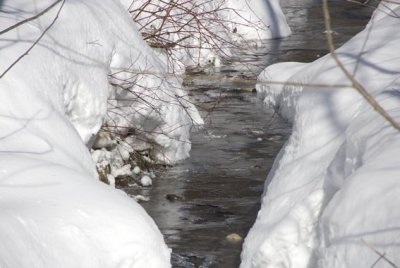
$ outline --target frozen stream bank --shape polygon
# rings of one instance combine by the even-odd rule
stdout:
[[[194,97],[200,103],[207,103],[209,107],[218,102],[213,111],[208,117],[206,128],[194,134],[191,158],[181,164],[160,173],[154,183],[153,190],[141,193],[150,196],[151,201],[143,204],[148,213],[154,218],[164,235],[167,243],[173,250],[173,267],[238,267],[240,262],[241,242],[231,244],[224,238],[229,234],[236,233],[244,237],[254,221],[258,211],[260,198],[267,173],[290,131],[290,126],[281,120],[271,110],[267,110],[252,91],[253,85],[234,83],[229,78],[255,79],[260,71],[266,66],[279,61],[312,61],[327,53],[322,24],[321,1],[295,1],[287,0],[281,2],[293,31],[293,35],[287,39],[267,41],[261,49],[241,52],[218,72],[208,75],[203,73],[190,75],[186,82]],[[356,5],[352,6],[343,1],[332,1],[332,15],[335,20],[336,39],[339,45],[346,41],[365,25],[369,17],[369,10],[365,10]]]

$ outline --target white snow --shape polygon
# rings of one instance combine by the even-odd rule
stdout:
[[[191,1],[179,0],[173,3],[168,1],[148,0],[131,1],[127,0],[127,5],[144,36],[152,36],[155,32],[159,37],[147,40],[156,47],[166,45],[168,50],[168,57],[164,48],[159,48],[160,56],[164,54],[164,61],[170,65],[170,69],[176,72],[183,72],[185,66],[195,66],[199,65],[203,66],[218,61],[219,52],[230,56],[230,50],[222,47],[231,39],[223,29],[220,21],[219,12],[212,12],[222,5],[223,0],[210,1],[206,0],[199,0]],[[215,51],[216,46],[222,51]]]
[[[127,164],[125,165],[120,168],[112,170],[111,175],[115,177],[115,178],[119,176],[130,176],[132,173],[131,169],[131,165],[129,164]]]
[[[146,61],[151,62],[150,70],[163,70],[163,65],[141,39],[136,27],[125,9],[115,1],[70,0],[65,2],[58,19],[38,44],[0,80],[0,232],[0,267],[138,267],[169,267],[170,252],[154,222],[139,205],[125,194],[98,181],[93,162],[85,144],[99,129],[106,114],[108,96],[115,91],[109,84],[109,74],[130,65],[132,59],[137,59],[135,68],[144,68]],[[189,141],[189,115],[196,117],[198,113],[189,106],[188,113],[179,113],[183,109],[155,102],[161,109],[161,118],[154,122],[154,128],[172,132],[172,138],[151,136],[161,147],[165,146],[165,154],[173,161],[187,156],[191,144],[180,144],[177,140]],[[0,36],[0,73],[4,70],[31,45],[52,21],[60,7],[59,3],[55,8],[41,17]],[[0,22],[1,29],[34,15],[50,5],[54,1],[3,0]],[[170,79],[177,88],[167,92],[167,87],[161,87],[161,97],[168,101],[168,94],[183,94],[178,80]],[[129,120],[136,128],[145,129],[143,117],[130,112]],[[143,76],[143,84],[160,84],[162,80]],[[156,117],[143,107],[143,115],[151,119]],[[176,131],[176,124],[184,122],[186,126]],[[119,96],[120,92],[112,95]]]
[[[279,154],[267,179],[260,212],[254,225],[245,240],[241,267],[291,267],[295,268],[318,267],[393,267],[376,253],[384,254],[387,259],[400,266],[400,211],[398,207],[400,196],[400,168],[398,162],[400,158],[400,133],[385,121],[353,88],[315,88],[304,86],[292,86],[268,85],[260,83],[257,89],[269,105],[273,105],[287,118],[293,122],[293,133]],[[389,16],[378,12],[363,31],[337,50],[340,59],[356,78],[396,120],[400,122],[400,62],[398,55],[400,38],[400,20],[395,16]],[[270,66],[260,75],[259,79],[277,81],[281,80],[302,83],[349,84],[348,80],[329,54],[309,64],[283,63]],[[400,7],[395,4],[393,13],[399,14]]]
[[[151,186],[152,184],[152,180],[149,176],[145,175],[141,178],[141,182],[142,186],[147,187]]]
[[[286,19],[280,7],[278,0],[226,0],[225,6],[228,10],[225,15],[228,26],[233,37],[239,41],[257,40],[287,37],[292,33],[286,21]]]
[[[132,170],[134,174],[138,175],[141,171],[141,170],[139,166],[135,166],[133,170]]]
[[[171,45],[168,49],[169,57],[164,56],[164,61],[169,63],[171,69],[177,71],[183,71],[185,67],[191,67],[211,65],[219,67],[221,63],[221,58],[229,58],[232,54],[231,47],[238,47],[241,42],[248,46],[247,41],[251,40],[260,41],[264,39],[287,37],[291,32],[277,0],[217,0],[213,1],[205,0],[186,1],[180,0],[174,2],[153,0],[155,1],[142,0],[134,1],[124,0],[126,7],[133,11],[132,15],[142,32],[147,37],[157,33],[161,37],[149,40],[157,45],[157,41]],[[166,53],[164,49],[159,49],[161,55]]]

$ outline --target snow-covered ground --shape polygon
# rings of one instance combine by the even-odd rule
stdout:
[[[125,194],[99,182],[91,156],[85,145],[100,128],[108,110],[115,111],[107,115],[107,123],[114,131],[127,132],[126,128],[133,128],[159,147],[158,159],[173,162],[187,157],[190,149],[189,134],[191,124],[203,122],[196,109],[187,100],[181,88],[181,82],[175,77],[164,78],[147,72],[165,72],[166,66],[144,42],[125,8],[116,1],[70,0],[58,4],[43,16],[22,25],[0,36],[0,69],[1,73],[29,48],[49,26],[60,12],[58,17],[37,45],[0,79],[0,212],[0,267],[169,267],[170,250],[166,246],[160,233],[153,221],[140,206]],[[38,13],[51,5],[54,1],[11,0],[2,2],[0,22],[1,30]],[[144,74],[136,75],[136,70],[141,70]],[[140,101],[131,97],[140,95]],[[147,177],[143,184],[151,183]],[[148,92],[142,88],[152,88]]]
[[[259,83],[257,89],[267,104],[275,106],[281,114],[293,122],[293,133],[277,158],[266,182],[266,188],[257,220],[246,238],[242,254],[242,267],[290,267],[294,268],[319,267],[394,267],[388,261],[400,266],[400,210],[398,206],[400,199],[400,133],[386,121],[352,88],[315,88],[304,86],[279,86]],[[355,77],[399,123],[400,121],[400,59],[398,54],[400,38],[400,19],[392,14],[399,14],[400,7],[394,4],[392,13],[382,5],[380,9],[386,12],[376,12],[365,30],[357,35],[337,50],[340,60]],[[333,85],[350,83],[329,54],[309,64],[293,63],[281,63],[269,67],[260,75],[259,80],[284,81]]]

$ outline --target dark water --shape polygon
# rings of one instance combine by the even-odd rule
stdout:
[[[271,109],[267,109],[252,91],[255,84],[232,82],[232,78],[248,79],[254,83],[257,76],[263,68],[275,62],[284,61],[312,61],[327,53],[320,1],[281,0],[281,4],[286,14],[294,34],[287,39],[266,41],[262,48],[241,50],[225,65],[211,74],[198,73],[189,75],[186,81],[187,88],[199,104],[212,112],[203,114],[207,121],[205,128],[193,134],[192,138],[193,144],[190,159],[174,167],[160,171],[152,189],[141,193],[150,197],[151,201],[143,203],[144,208],[154,219],[164,235],[167,243],[173,250],[173,267],[222,267],[233,268],[239,266],[242,241],[233,243],[226,240],[226,236],[234,232],[245,237],[256,217],[265,179],[275,157],[290,133],[290,126],[277,116]],[[331,8],[334,25],[336,45],[340,45],[364,27],[370,15],[370,10],[348,3],[344,1],[331,1]]]
[[[263,186],[263,182],[275,156],[289,132],[289,127],[270,111],[264,109],[259,101],[250,93],[238,93],[224,92],[222,96],[222,100],[210,115],[207,127],[193,135],[193,146],[190,159],[179,165],[160,174],[150,195],[151,201],[143,205],[156,222],[165,236],[166,241],[170,247],[174,249],[174,261],[175,267],[238,267],[241,243],[230,243],[224,238],[234,232],[244,237],[251,225],[259,208],[259,201]],[[217,94],[210,89],[195,96],[202,100],[207,99],[215,101]],[[206,98],[200,94],[208,94]]]

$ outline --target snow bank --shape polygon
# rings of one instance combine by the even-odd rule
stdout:
[[[152,220],[139,205],[123,193],[99,182],[89,153],[84,143],[99,129],[106,114],[108,96],[113,89],[109,84],[109,74],[127,66],[131,59],[137,59],[135,68],[142,68],[146,58],[152,63],[152,68],[162,69],[162,65],[145,45],[126,11],[114,1],[78,1],[70,0],[65,2],[55,23],[36,46],[0,80],[0,211],[0,267],[169,267],[170,250],[166,246],[158,229]],[[54,19],[61,5],[59,5],[38,19],[25,24],[0,36],[0,71],[2,72],[35,41]],[[3,2],[0,23],[2,29],[34,15],[50,5],[53,1],[12,0]],[[180,109],[153,102],[162,109],[158,129],[170,128],[183,118],[175,114]],[[158,140],[161,144],[171,142],[166,146],[179,156],[189,148],[178,149],[171,141]],[[133,114],[132,123],[141,122],[141,117]],[[185,130],[174,136],[187,139]],[[169,94],[181,94],[178,89]],[[151,79],[146,83],[158,83]]]
[[[291,31],[286,21],[286,19],[280,7],[278,0],[226,0],[225,7],[229,10],[226,14],[226,20],[234,36],[238,41],[270,39],[286,37],[290,35]]]
[[[154,0],[141,0],[133,2],[131,0],[128,8],[132,13],[133,18],[139,26],[140,30],[149,43],[163,54],[168,55],[164,61],[169,62],[173,70],[184,71],[184,66],[202,66],[214,63],[223,53],[226,57],[231,55],[228,45],[231,41],[230,36],[225,32],[220,10],[223,0],[212,1],[204,0],[189,1],[179,0],[174,2]]]
[[[266,190],[262,200],[262,207],[256,222],[246,238],[242,254],[242,267],[393,267],[379,255],[378,251],[396,265],[400,264],[399,246],[400,238],[400,211],[397,206],[400,194],[400,169],[398,163],[400,156],[400,134],[369,106],[353,88],[317,88],[294,86],[279,86],[259,84],[256,89],[266,97],[266,102],[275,106],[285,116],[293,121],[293,133],[275,161],[273,168],[266,182]],[[366,29],[337,50],[340,59],[356,78],[399,123],[400,120],[400,61],[397,56],[400,39],[398,18],[377,13]],[[283,63],[269,67],[260,75],[260,79],[278,80],[283,79],[292,82],[326,84],[331,85],[349,83],[342,71],[336,65],[331,56],[327,55],[310,64]],[[398,14],[400,7],[396,6],[394,12]]]
[[[133,19],[138,23],[140,30],[149,43],[160,51],[169,56],[164,60],[170,64],[172,70],[184,70],[184,66],[191,67],[211,65],[219,66],[222,58],[229,58],[232,54],[231,48],[238,46],[240,42],[285,37],[290,35],[290,30],[282,11],[277,0],[221,0],[211,1],[205,0],[187,1],[181,0],[173,2],[153,0],[125,1],[128,9],[132,12]]]
[[[136,139],[129,145],[141,144],[146,141],[154,149],[154,157],[161,162],[174,163],[188,157],[191,148],[190,137],[190,132],[193,125],[200,125],[204,123],[198,111],[188,98],[187,94],[182,89],[182,80],[178,78],[168,71],[168,65],[160,59],[148,45],[143,40],[136,27],[132,28],[115,28],[121,41],[120,45],[127,49],[114,48],[114,52],[110,67],[111,71],[110,82],[113,86],[109,100],[108,114],[106,123],[111,131],[126,135],[132,132]]]

